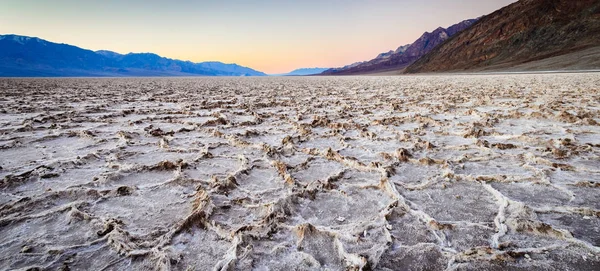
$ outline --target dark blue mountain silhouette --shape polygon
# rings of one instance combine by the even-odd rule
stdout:
[[[46,76],[50,77],[83,76],[263,76],[267,74],[235,64],[227,64],[219,62],[207,62],[197,63],[166,58],[150,53],[138,53],[120,54],[109,51],[93,51],[66,44],[58,44],[37,38],[14,35],[0,35],[0,76],[9,77],[31,77]]]

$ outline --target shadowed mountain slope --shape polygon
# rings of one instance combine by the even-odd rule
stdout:
[[[550,69],[584,69],[599,68],[593,58],[599,59],[600,55],[590,56],[590,54],[599,51],[590,48],[600,46],[600,0],[521,0],[482,18],[473,26],[450,39],[410,66],[406,71],[410,73],[427,72],[502,70],[518,67],[523,70]],[[580,62],[588,65],[580,65],[578,61],[571,61],[559,57],[564,55],[579,56],[585,58]],[[544,61],[552,57],[553,61]],[[580,50],[587,52],[577,54]]]

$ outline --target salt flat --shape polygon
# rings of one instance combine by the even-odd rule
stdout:
[[[128,269],[197,270],[600,270],[600,73],[581,74],[477,75],[388,77],[93,79],[0,79],[0,269],[124,270]]]

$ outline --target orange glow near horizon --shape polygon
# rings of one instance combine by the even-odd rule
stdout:
[[[425,31],[431,31],[440,26],[446,27],[464,20],[479,17],[516,1],[512,0],[481,1],[477,0],[443,1],[391,0],[372,1],[366,0],[317,0],[295,1],[288,0],[244,1],[240,0],[218,1],[171,1],[167,4],[158,0],[132,0],[124,3],[116,0],[97,1],[85,0],[67,0],[57,1],[49,5],[43,0],[4,0],[0,12],[0,34],[13,34],[37,37],[59,43],[65,43],[92,50],[111,50],[119,53],[140,52],[151,52],[165,57],[196,62],[215,61],[238,64],[271,74],[284,73],[298,68],[337,67],[372,59],[380,53],[395,49],[399,46],[413,42]]]

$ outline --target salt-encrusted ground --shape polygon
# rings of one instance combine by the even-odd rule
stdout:
[[[85,270],[162,269],[187,270],[346,270],[600,270],[600,74],[551,74],[537,75],[304,78],[85,79],[0,79],[0,270],[27,268]]]

